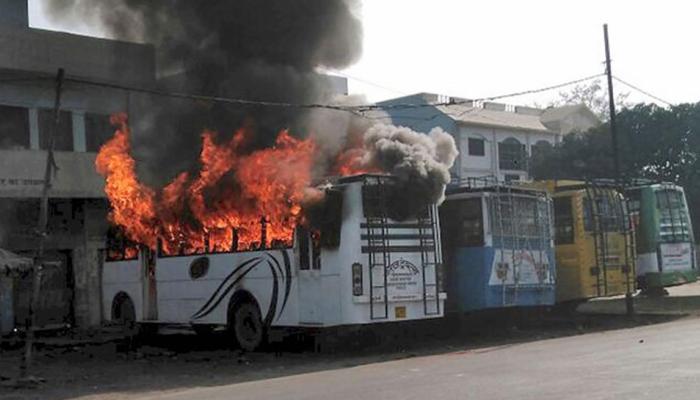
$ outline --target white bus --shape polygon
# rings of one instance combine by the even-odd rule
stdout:
[[[260,346],[271,328],[320,328],[443,317],[444,294],[441,282],[441,252],[436,205],[423,207],[418,216],[403,219],[392,218],[392,177],[376,175],[360,175],[341,179],[325,187],[327,199],[321,213],[320,233],[313,234],[301,227],[296,229],[292,246],[287,248],[267,248],[251,251],[173,256],[164,256],[148,250],[133,253],[134,258],[116,257],[106,260],[103,267],[102,292],[105,317],[112,321],[141,324],[188,324],[198,331],[225,325],[242,349],[253,350]]]

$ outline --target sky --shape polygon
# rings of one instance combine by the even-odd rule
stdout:
[[[337,73],[348,78],[351,93],[364,94],[370,102],[418,92],[429,92],[469,98],[481,98],[549,86],[604,72],[603,24],[608,22],[614,75],[668,102],[675,103],[700,101],[700,54],[695,43],[700,36],[700,25],[697,21],[700,6],[691,1],[668,0],[664,1],[592,0],[585,1],[515,0],[486,1],[456,0],[364,0],[360,11],[364,25],[364,50],[362,58],[353,66]],[[30,25],[39,28],[72,31],[78,33],[101,35],[91,26],[57,26],[42,13],[42,0],[30,0]],[[504,101],[513,104],[544,104],[558,97],[558,89],[538,95],[510,98]],[[615,92],[630,92],[630,102],[651,102],[655,100],[621,84],[616,84]]]

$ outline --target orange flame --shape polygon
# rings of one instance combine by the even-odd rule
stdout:
[[[97,171],[106,178],[105,191],[112,205],[112,211],[110,215],[111,222],[124,228],[126,236],[137,243],[142,243],[154,248],[156,244],[155,209],[154,191],[138,182],[135,171],[135,161],[130,155],[129,129],[127,125],[127,118],[125,114],[117,114],[111,117],[112,124],[118,127],[114,137],[101,148],[96,160]]]
[[[119,114],[111,118],[117,129],[113,138],[102,147],[96,161],[97,171],[106,178],[106,192],[112,207],[109,220],[122,229],[128,239],[155,249],[160,238],[164,254],[191,254],[209,251],[216,252],[287,246],[291,244],[295,226],[303,220],[302,203],[308,198],[317,146],[312,139],[301,140],[293,137],[285,130],[279,134],[273,147],[245,154],[243,148],[249,133],[243,130],[238,131],[229,141],[217,143],[217,133],[209,131],[202,133],[201,168],[195,176],[183,172],[158,192],[140,183],[135,172],[135,161],[130,155],[129,131],[126,114]],[[336,166],[337,171],[347,170]]]

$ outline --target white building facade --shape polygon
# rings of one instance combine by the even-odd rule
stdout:
[[[387,121],[397,125],[406,126],[418,131],[428,133],[433,127],[440,127],[455,137],[460,154],[452,172],[453,183],[457,184],[472,178],[489,176],[504,181],[525,181],[530,179],[530,162],[533,156],[543,148],[553,146],[560,142],[565,135],[578,131],[582,132],[600,124],[597,118],[586,106],[582,105],[543,109],[485,102],[422,93],[378,103],[382,105],[411,104],[417,107],[387,107],[384,111],[387,115]]]

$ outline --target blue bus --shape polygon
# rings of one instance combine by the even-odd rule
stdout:
[[[467,312],[485,309],[525,306],[545,306],[555,304],[555,258],[554,253],[552,200],[545,191],[498,182],[485,184],[472,183],[448,190],[446,200],[440,208],[441,234],[447,295],[447,312]]]

